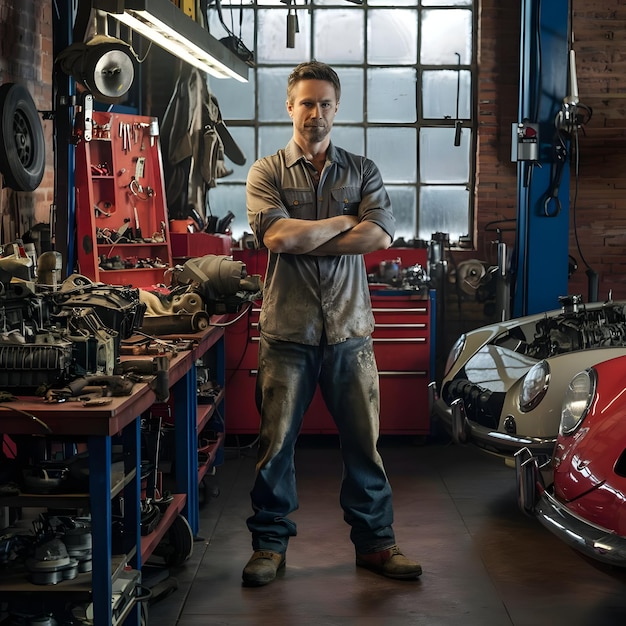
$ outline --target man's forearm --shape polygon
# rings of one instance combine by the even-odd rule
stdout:
[[[264,244],[270,250],[277,253],[302,254],[308,254],[352,228],[357,222],[357,218],[353,216],[342,215],[319,220],[285,219],[278,220],[269,228],[264,237]]]
[[[385,249],[389,247],[392,241],[391,237],[380,227],[376,223],[366,221],[359,223],[352,228],[336,236],[332,239],[313,250],[309,254],[320,256],[350,254],[363,254],[381,249]]]

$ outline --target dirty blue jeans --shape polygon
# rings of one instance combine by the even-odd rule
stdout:
[[[288,516],[298,508],[294,460],[294,449],[304,415],[319,384],[322,395],[338,429],[343,463],[340,502],[345,520],[351,527],[350,537],[358,553],[366,553],[386,549],[394,544],[392,493],[377,447],[379,428],[379,383],[371,337],[349,339],[341,344],[312,346],[274,340],[261,334],[259,349],[259,370],[256,388],[256,403],[261,416],[260,434],[255,483],[251,492],[253,515],[247,519],[254,550],[269,550],[285,553],[290,536],[296,536],[296,525]]]

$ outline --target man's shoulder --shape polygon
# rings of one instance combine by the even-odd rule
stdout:
[[[334,161],[346,163],[351,162],[362,162],[368,159],[367,157],[351,151],[336,145],[331,142],[329,149],[329,157]]]
[[[280,149],[275,153],[270,155],[266,155],[258,158],[253,164],[252,168],[257,169],[264,170],[269,168],[274,169],[281,166],[285,163],[285,149]]]

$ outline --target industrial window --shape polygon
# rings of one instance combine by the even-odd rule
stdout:
[[[367,155],[378,164],[391,198],[397,222],[396,238],[430,240],[433,233],[448,233],[451,242],[472,239],[475,156],[475,109],[473,91],[476,64],[474,0],[401,0],[392,4],[385,0],[295,0],[221,1],[221,11],[210,4],[208,14],[209,31],[219,39],[233,34],[255,51],[255,62],[246,85],[233,80],[210,79],[210,88],[219,100],[224,120],[248,159],[244,166],[232,166],[233,174],[219,180],[217,187],[209,191],[209,209],[215,216],[233,211],[232,235],[238,239],[248,228],[245,206],[245,182],[249,165],[258,157],[268,155],[285,146],[292,134],[291,122],[285,110],[287,76],[296,64],[313,58],[333,65],[342,80],[342,98],[331,137],[334,143],[354,152]]]

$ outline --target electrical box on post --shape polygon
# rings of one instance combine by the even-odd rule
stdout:
[[[539,161],[539,125],[525,120],[522,122],[513,124],[512,129],[512,144],[511,159],[513,162],[520,161]]]

